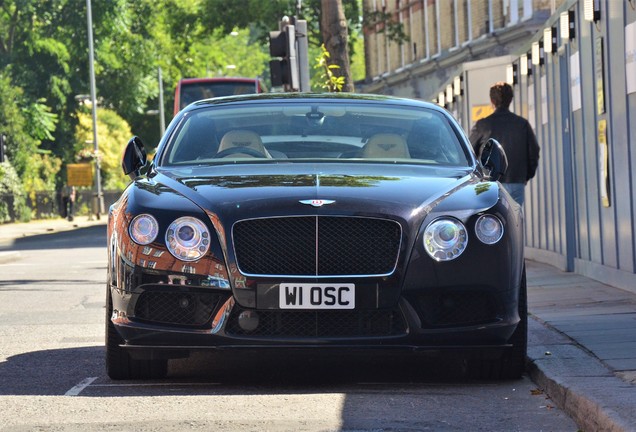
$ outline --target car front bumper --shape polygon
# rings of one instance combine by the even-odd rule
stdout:
[[[319,311],[313,310],[292,311],[277,309],[244,308],[237,303],[229,290],[193,287],[142,286],[132,292],[111,288],[113,310],[110,318],[125,342],[124,346],[133,356],[175,358],[184,357],[194,350],[255,348],[264,349],[328,349],[436,352],[445,351],[491,351],[496,353],[509,347],[507,343],[519,320],[516,302],[492,298],[487,314],[470,312],[468,305],[451,303],[464,293],[468,302],[474,302],[484,287],[460,288],[452,296],[428,294],[401,296],[394,308],[367,308],[350,311],[336,310]],[[465,320],[451,311],[442,317],[433,310],[427,311],[425,305],[432,302],[449,309],[458,308],[468,315]]]

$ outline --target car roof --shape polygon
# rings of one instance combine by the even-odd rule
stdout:
[[[384,104],[427,108],[448,114],[446,110],[433,103],[420,100],[373,94],[351,93],[263,93],[261,94],[254,94],[230,96],[201,100],[192,104],[184,110],[191,111],[207,106],[213,106],[239,104],[247,102],[252,103],[268,103],[274,101],[280,102],[287,101],[305,102],[314,101],[319,101],[333,103],[345,103],[349,102],[370,103],[382,103]]]

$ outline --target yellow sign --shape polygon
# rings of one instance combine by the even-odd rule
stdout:
[[[479,120],[488,116],[494,112],[492,105],[474,105],[471,109],[471,118],[472,124]]]
[[[93,183],[93,177],[92,164],[88,163],[81,163],[77,164],[67,164],[67,185],[79,187],[80,186],[91,186]]]

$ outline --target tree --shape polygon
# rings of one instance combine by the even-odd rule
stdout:
[[[327,51],[329,52],[332,63],[339,66],[332,71],[338,76],[344,77],[344,83],[341,90],[345,92],[350,92],[354,91],[354,86],[351,77],[350,64],[348,48],[348,27],[345,18],[341,0],[322,0],[322,14],[321,21],[322,39]]]
[[[92,125],[92,116],[90,112],[81,112],[78,116],[79,120],[76,131],[76,140],[75,147],[77,159],[86,156],[93,158],[99,157],[101,170],[102,182],[105,190],[123,190],[130,180],[123,172],[121,168],[121,158],[123,150],[123,144],[127,142],[132,135],[130,125],[114,111],[106,108],[97,108],[97,122],[99,154],[95,154],[92,144],[86,145],[87,141],[91,142],[93,138]]]
[[[0,72],[0,133],[7,135],[7,160],[0,165],[0,196],[9,195],[12,199],[2,196],[0,207],[0,222],[8,220],[10,215],[14,215],[20,220],[27,220],[31,217],[26,202],[26,194],[41,190],[55,190],[55,177],[60,168],[61,163],[59,159],[40,150],[40,138],[51,137],[51,133],[55,128],[56,117],[50,113],[48,108],[38,101],[30,102],[25,97],[22,89],[13,85],[11,79],[4,74]],[[8,202],[13,202],[13,208],[9,208]]]
[[[51,181],[59,169],[59,163],[47,156],[43,160],[45,152],[40,151],[41,140],[51,138],[57,121],[57,116],[51,113],[49,107],[43,105],[42,100],[31,102],[25,97],[22,89],[13,85],[10,78],[0,72],[0,101],[6,101],[10,103],[0,103],[0,133],[6,134],[7,158],[19,177],[32,179],[24,184],[26,192],[32,192],[34,187],[46,185],[46,189],[50,189]],[[39,176],[43,182],[35,181],[34,176]]]
[[[353,84],[350,75],[349,58],[357,53],[363,55],[362,50],[353,50],[358,44],[361,27],[360,18],[362,14],[360,0],[306,0],[302,2],[302,6],[299,14],[296,8],[298,0],[271,0],[265,2],[261,0],[235,0],[231,2],[224,0],[202,0],[202,7],[200,19],[214,27],[221,27],[228,33],[235,25],[242,26],[250,25],[255,37],[259,37],[264,44],[267,40],[267,36],[270,30],[276,29],[281,18],[285,15],[289,16],[296,15],[301,19],[307,20],[311,58],[315,58],[321,54],[320,47],[324,44],[329,52],[331,63],[339,66],[338,73],[346,77],[347,83],[343,91],[353,91]],[[312,82],[316,82],[316,78],[312,78]],[[333,13],[337,14],[335,19]]]
[[[159,0],[110,0],[92,2],[96,81],[98,106],[120,115],[148,144],[160,141],[157,117],[146,115],[149,108],[156,109],[159,98],[157,67],[163,68],[164,111],[170,114],[176,82],[183,77],[218,75],[268,76],[267,32],[276,28],[281,17],[295,15],[308,21],[310,59],[319,56],[323,37],[321,32],[322,0],[303,0],[301,11],[297,11],[297,0]],[[0,131],[8,136],[8,156],[24,188],[32,189],[61,187],[63,176],[56,176],[60,160],[64,163],[75,162],[76,129],[82,113],[74,96],[90,92],[86,4],[77,0],[0,0]],[[351,56],[360,25],[361,0],[338,0],[340,26],[348,25],[350,33],[337,47],[348,44]],[[113,146],[119,150],[130,137],[121,135]],[[338,59],[342,51],[330,52],[330,61]],[[340,69],[345,63],[335,62],[331,71]],[[234,64],[237,69],[226,69],[227,64]],[[346,22],[345,15],[354,18]],[[237,30],[238,37],[229,33]]]

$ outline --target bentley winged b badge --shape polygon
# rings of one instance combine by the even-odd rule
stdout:
[[[324,205],[329,204],[335,203],[335,201],[333,200],[312,199],[306,199],[308,200],[300,200],[299,202],[303,204],[310,205],[316,207],[320,207]]]

